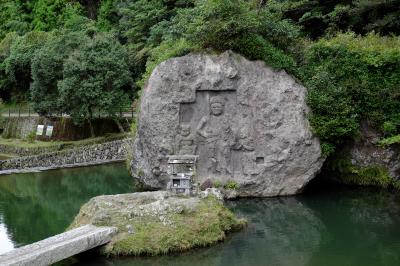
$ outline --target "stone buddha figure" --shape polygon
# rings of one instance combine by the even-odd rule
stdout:
[[[214,173],[219,173],[225,175],[231,175],[232,171],[230,168],[231,150],[234,140],[233,132],[231,126],[229,119],[224,112],[226,100],[220,96],[214,96],[209,100],[210,114],[206,116],[202,117],[197,127],[197,133],[205,143],[208,161],[207,166],[210,171]]]

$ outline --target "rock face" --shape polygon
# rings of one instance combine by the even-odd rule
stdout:
[[[183,57],[171,59],[161,64],[154,70],[142,95],[137,137],[134,148],[134,154],[131,166],[133,176],[150,188],[164,188],[169,180],[167,169],[168,155],[198,155],[197,163],[196,182],[201,183],[209,178],[220,183],[235,182],[239,185],[238,196],[265,196],[288,195],[298,193],[316,174],[321,168],[323,161],[318,138],[313,137],[307,118],[308,108],[305,102],[306,89],[284,71],[276,71],[259,61],[253,62],[231,52],[218,55],[207,55],[191,54]]]
[[[361,167],[381,166],[387,169],[390,176],[391,177],[396,180],[400,180],[400,145],[396,144],[386,147],[380,147],[377,143],[384,137],[370,127],[367,122],[363,122],[360,129],[361,136],[348,148],[348,152],[350,155],[351,161],[354,166]]]

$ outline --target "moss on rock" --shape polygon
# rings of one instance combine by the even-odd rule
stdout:
[[[395,179],[391,177],[388,170],[385,166],[381,165],[372,165],[364,167],[353,165],[350,158],[346,156],[333,158],[329,161],[326,168],[328,177],[341,183],[350,185],[369,186],[373,186],[387,188],[391,188],[400,189],[400,181]]]
[[[120,232],[102,249],[102,253],[107,256],[130,255],[151,255],[151,256],[184,251],[197,247],[208,246],[225,239],[227,232],[241,229],[247,224],[245,220],[239,219],[218,200],[212,196],[202,199],[194,197],[189,198],[176,196],[164,191],[148,192],[97,197],[92,199],[81,208],[80,212],[70,227],[71,229],[86,224],[92,224],[102,226],[117,226]]]

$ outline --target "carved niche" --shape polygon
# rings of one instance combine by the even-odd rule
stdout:
[[[179,155],[198,155],[197,176],[202,179],[210,177],[222,180],[228,180],[236,175],[249,176],[258,174],[263,163],[264,158],[257,153],[254,138],[254,124],[252,111],[251,107],[237,102],[237,98],[236,91],[232,90],[218,91],[211,91],[204,90],[196,92],[195,102],[191,103],[179,103],[179,123],[175,137],[174,154]]]

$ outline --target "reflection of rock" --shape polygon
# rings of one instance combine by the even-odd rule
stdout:
[[[272,265],[277,266],[308,265],[314,253],[318,250],[321,239],[321,233],[324,227],[320,220],[314,215],[313,211],[295,198],[277,198],[279,199],[247,200],[236,201],[229,203],[234,205],[235,213],[248,219],[249,223],[245,233],[234,237],[229,244],[233,246],[247,247],[239,249],[234,253],[227,248],[222,255],[222,265],[257,265],[261,260],[263,265]]]
[[[168,256],[145,258],[136,258],[114,261],[109,265],[118,266],[126,266],[130,265],[141,266],[151,266],[172,265],[181,266],[187,265],[200,266],[204,265],[211,266],[219,266],[223,265],[236,266],[243,265],[256,266],[260,265],[285,266],[325,265],[327,264],[311,264],[312,257],[321,245],[321,233],[325,229],[312,210],[294,198],[280,198],[278,199],[264,199],[260,200],[254,199],[248,199],[229,202],[236,214],[245,217],[249,223],[246,229],[233,235],[221,244],[209,248],[199,249],[190,252]],[[86,262],[81,265],[92,265]]]
[[[165,167],[165,160],[159,160],[161,146],[170,146],[168,155],[198,155],[198,161],[196,177],[199,184],[210,178],[224,183],[231,179],[240,185],[239,196],[269,196],[294,194],[300,191],[315,175],[319,170],[323,161],[318,140],[312,136],[307,119],[308,108],[305,104],[305,88],[295,82],[293,78],[282,71],[278,73],[260,62],[251,62],[230,52],[218,56],[190,55],[169,60],[159,65],[152,74],[142,96],[140,115],[132,165],[132,174],[149,188],[165,188],[169,176],[163,174]],[[162,170],[153,171],[155,167]],[[176,128],[181,128],[177,134]]]

